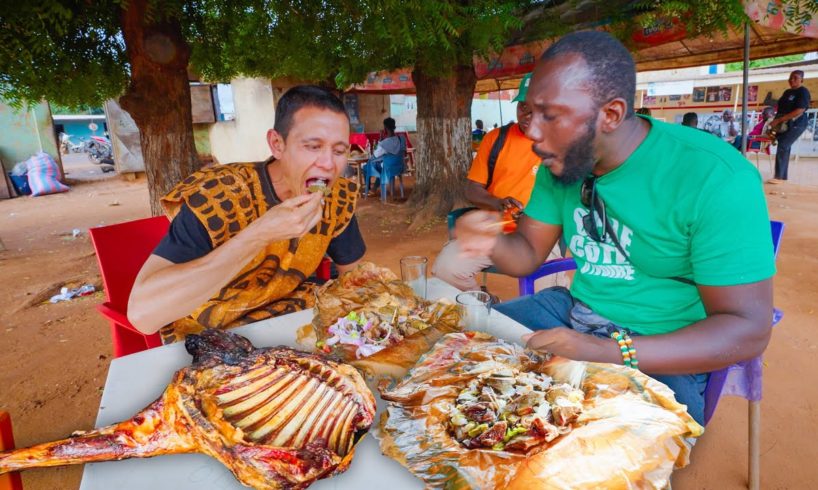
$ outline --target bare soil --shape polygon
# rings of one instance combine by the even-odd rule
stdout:
[[[104,299],[102,293],[57,304],[42,303],[64,284],[101,283],[87,228],[150,216],[145,177],[132,182],[100,175],[98,168],[67,162],[68,179],[76,179],[69,193],[36,198],[25,197],[0,202],[0,238],[6,250],[0,252],[0,408],[11,413],[16,441],[20,447],[65,437],[75,430],[93,427],[111,356],[109,325],[93,308]],[[772,217],[787,223],[777,267],[775,304],[786,313],[782,322],[777,326],[766,355],[762,448],[762,489],[812,489],[818,480],[816,430],[818,426],[818,384],[813,380],[818,364],[818,334],[815,327],[818,291],[818,186],[786,184],[766,187]],[[746,487],[747,404],[743,399],[725,398],[694,450],[690,467],[674,474],[673,489],[741,489]],[[359,221],[368,246],[367,259],[399,272],[399,257],[406,255],[426,255],[433,258],[446,239],[446,225],[442,218],[410,233],[411,210],[393,200],[385,205],[370,197],[359,206]],[[27,490],[78,488],[82,466],[24,471],[24,485]],[[490,275],[488,287],[502,298],[516,297],[516,281],[506,277]],[[78,237],[72,237],[72,229],[82,230]]]

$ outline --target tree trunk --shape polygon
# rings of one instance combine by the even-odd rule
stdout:
[[[416,87],[418,109],[417,118],[416,183],[410,202],[421,210],[416,214],[415,223],[420,224],[433,216],[442,216],[464,200],[463,191],[472,158],[471,139],[471,105],[476,84],[476,77],[473,65],[456,67],[450,75],[444,78],[427,76],[419,66],[413,72],[413,81]]]
[[[140,131],[141,145],[149,189],[152,215],[162,214],[160,199],[184,178],[201,167],[196,154],[193,136],[190,91],[187,72],[190,50],[182,35],[179,22],[173,19],[148,20],[157,16],[157,12],[146,13],[148,0],[129,0],[122,12],[122,29],[130,64],[131,82],[126,92],[120,99],[120,105],[132,116]]]

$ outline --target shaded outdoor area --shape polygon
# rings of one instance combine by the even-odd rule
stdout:
[[[7,250],[0,254],[0,269],[5,280],[0,285],[0,387],[0,410],[11,412],[17,444],[21,447],[67,436],[73,431],[93,427],[112,354],[108,323],[93,308],[104,299],[102,293],[57,304],[42,304],[65,283],[89,283],[101,286],[95,257],[87,232],[87,228],[150,216],[144,176],[132,182],[115,177],[88,182],[74,181],[71,192],[34,199],[22,198],[0,202],[0,236]],[[818,335],[813,328],[818,314],[814,300],[818,295],[818,232],[813,225],[818,209],[818,159],[804,158],[792,166],[790,184],[765,187],[771,218],[787,223],[775,278],[775,305],[784,311],[784,319],[776,328],[765,356],[764,399],[762,403],[762,488],[810,488],[814,482],[816,453],[813,430],[818,421],[814,407],[818,402],[818,386],[807,376],[818,368]],[[673,476],[673,489],[740,489],[746,487],[747,402],[740,398],[723,398],[704,435],[694,448],[691,465]],[[361,201],[358,214],[368,250],[365,258],[399,273],[399,257],[416,253],[433,258],[445,241],[447,227],[441,218],[414,232],[407,231],[411,209],[391,199],[386,205],[370,197]],[[23,472],[24,489],[78,488],[83,466],[72,466]],[[516,296],[516,280],[490,274],[488,286],[504,300]],[[68,173],[94,170],[66,164]],[[768,178],[769,169],[762,156],[761,171]],[[77,238],[71,234],[74,228],[83,231]],[[412,179],[405,179],[410,193]]]
[[[809,375],[818,368],[818,226],[818,3],[799,0],[682,0],[647,2],[590,0],[390,2],[156,2],[149,0],[82,2],[55,1],[0,8],[0,124],[0,409],[0,490],[250,488],[528,488],[795,489],[816,487],[818,388]],[[536,285],[561,285],[533,297]],[[340,270],[340,279],[318,287]]]

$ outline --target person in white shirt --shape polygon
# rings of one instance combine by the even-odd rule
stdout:
[[[738,125],[734,118],[733,111],[729,109],[725,109],[722,115],[721,123],[715,127],[718,131],[717,136],[721,137],[722,140],[731,144],[734,142],[739,133]]]

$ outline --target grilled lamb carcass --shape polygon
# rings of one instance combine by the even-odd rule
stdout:
[[[256,349],[245,337],[219,330],[208,330],[199,335],[188,336],[185,347],[193,356],[193,365],[179,370],[161,397],[128,421],[95,430],[75,433],[68,439],[0,454],[0,473],[31,468],[172,454],[198,452],[214,457],[230,469],[241,483],[259,489],[304,488],[314,481],[344,471],[352,460],[354,445],[372,424],[376,410],[374,398],[358,372],[353,367],[283,347]]]

